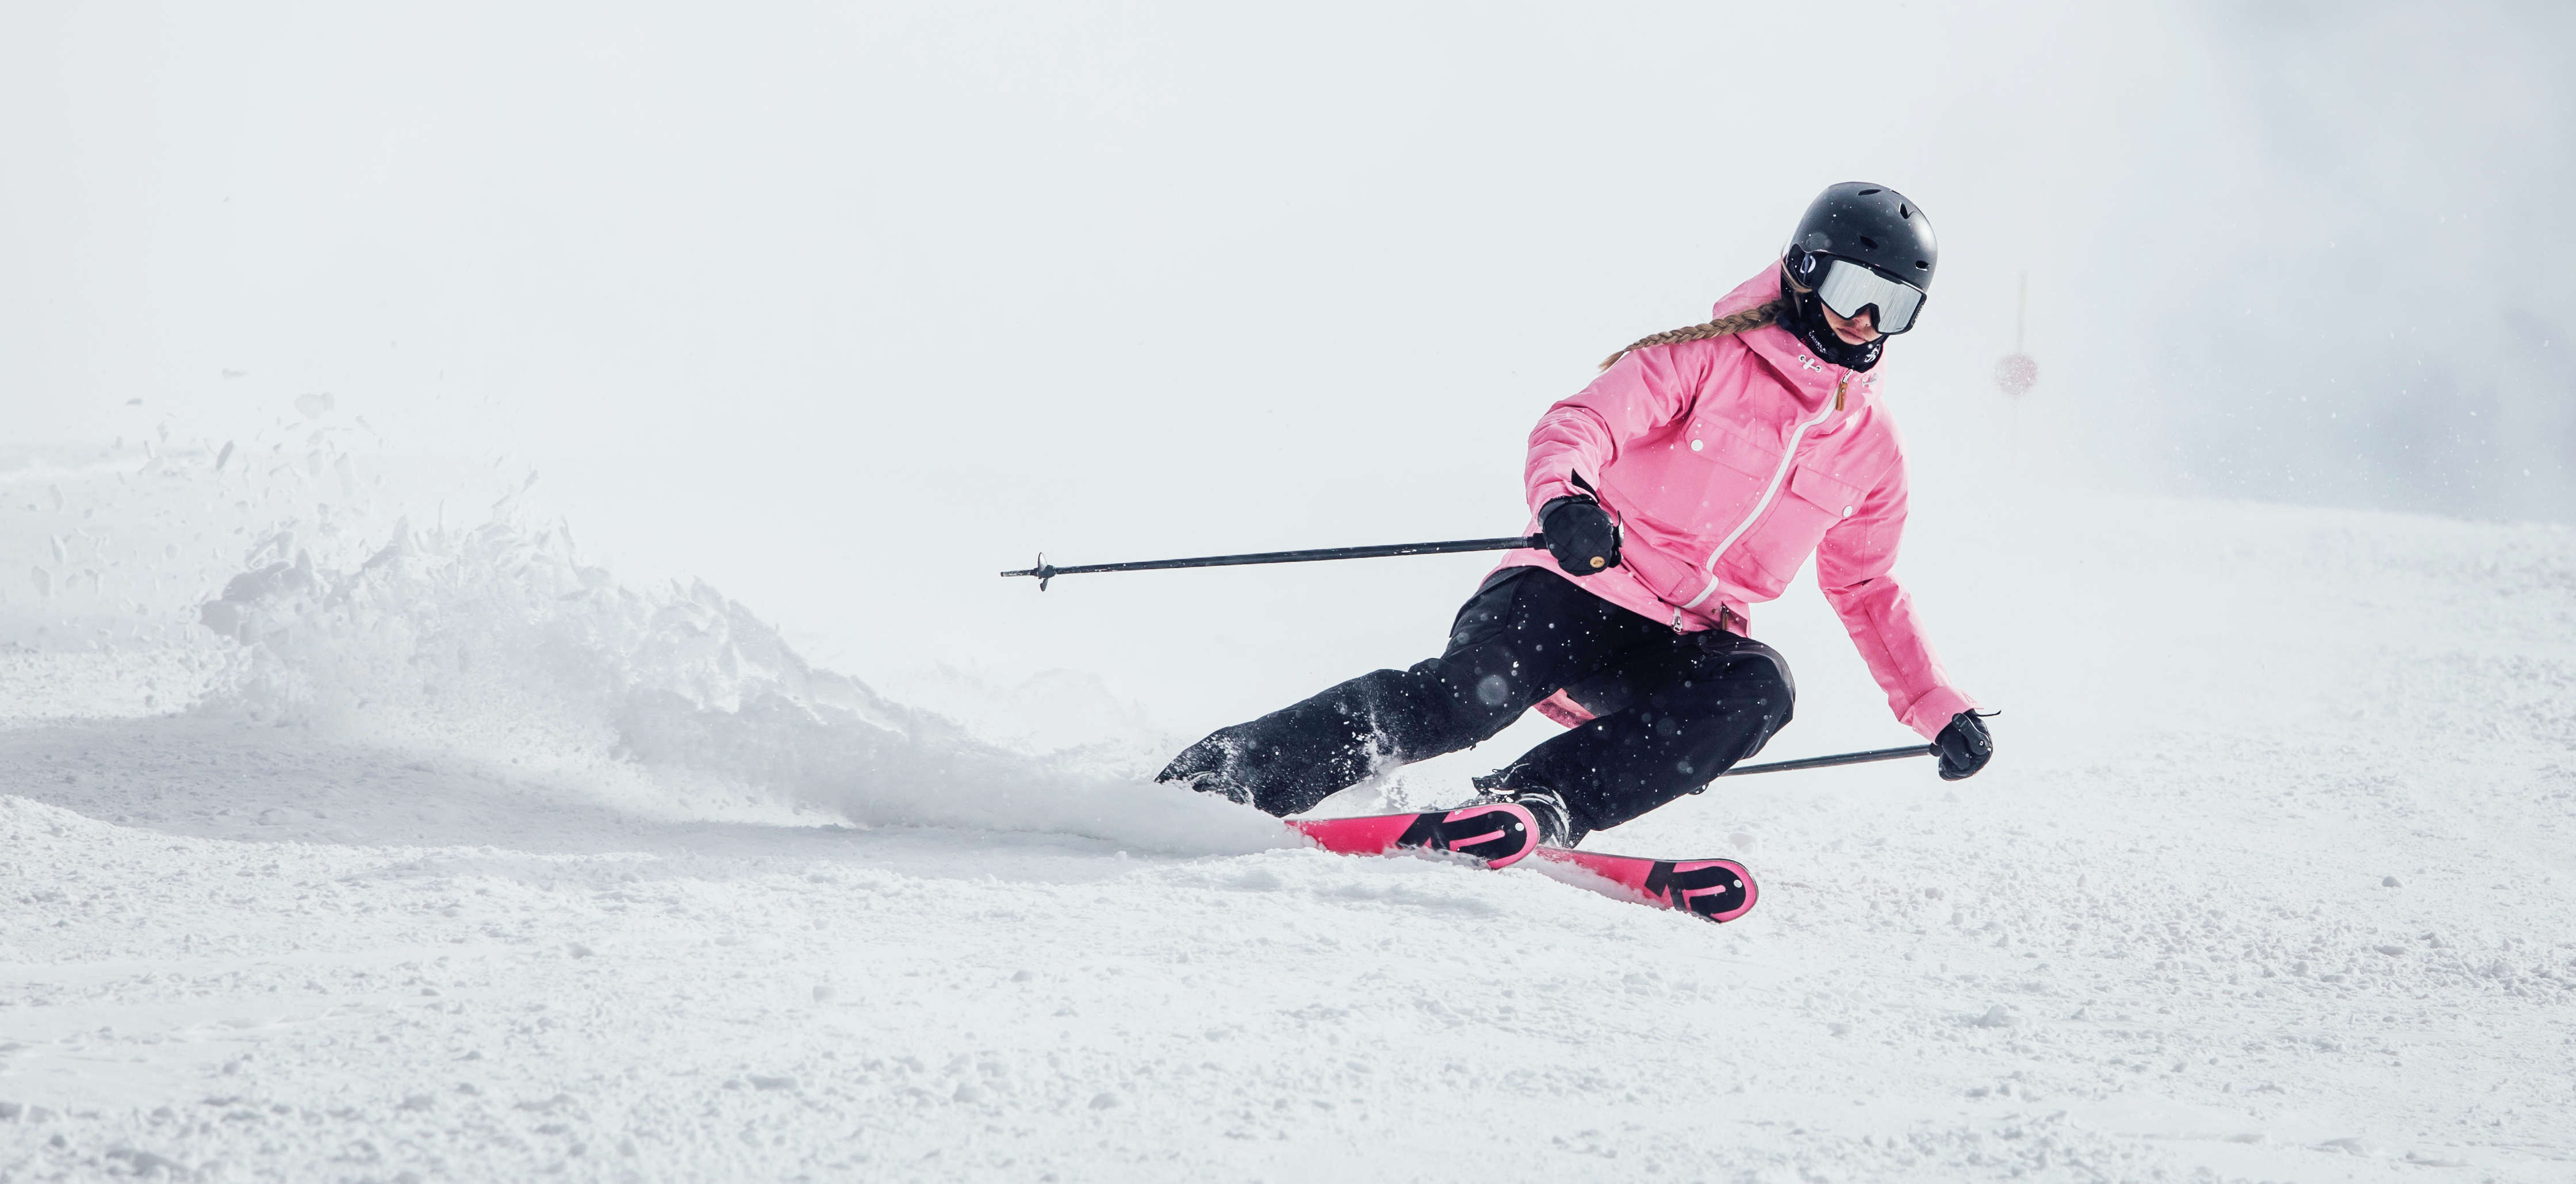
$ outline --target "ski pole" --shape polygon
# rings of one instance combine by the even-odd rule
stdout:
[[[1731,768],[1717,775],[1728,776],[1810,769],[1932,755],[1938,752],[1937,746],[1928,744],[1915,746],[1858,752],[1792,760]]]
[[[1041,552],[1034,568],[999,572],[1002,577],[1036,577],[1043,592],[1053,577],[1070,574],[1305,562],[1315,561],[1538,548],[1546,546],[1543,534],[1514,537],[1335,548],[1055,567],[1046,563]]]

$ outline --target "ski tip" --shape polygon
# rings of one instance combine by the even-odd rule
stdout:
[[[1693,915],[1714,923],[1724,923],[1744,916],[1759,901],[1760,889],[1750,872],[1740,863],[1730,859],[1660,860],[1541,846],[1536,853],[1541,864],[1573,869],[1576,875],[1556,877],[1609,895]]]
[[[1446,811],[1437,827],[1443,849],[1479,860],[1489,869],[1502,869],[1517,863],[1536,849],[1539,831],[1535,818],[1526,807],[1513,803],[1495,803]]]
[[[1687,876],[1704,882],[1700,888],[1675,890],[1673,907],[1688,911],[1714,923],[1732,921],[1750,912],[1759,899],[1760,889],[1750,871],[1737,861],[1720,859],[1676,864],[1676,881]]]

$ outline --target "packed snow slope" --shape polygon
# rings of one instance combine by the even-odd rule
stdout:
[[[1320,854],[1248,811],[1148,785],[1155,763],[1233,707],[1067,673],[997,688],[956,670],[871,682],[816,668],[751,611],[706,586],[633,587],[583,562],[569,533],[503,505],[466,523],[360,515],[365,482],[320,435],[256,455],[23,455],[0,465],[0,900],[0,1180],[862,1179],[867,1180],[2570,1180],[2576,1165],[2576,539],[2566,529],[2239,504],[2024,497],[1921,515],[1905,564],[1962,679],[2004,714],[1990,770],[1948,785],[1923,761],[1724,782],[1588,845],[1622,853],[1743,858],[1765,885],[1760,908],[1726,927],[1607,899],[1528,872]],[[1903,742],[1808,587],[1754,623],[1799,664],[1805,698],[1771,758]],[[1324,809],[1438,803],[1551,727],[1533,719],[1485,746],[1355,790]],[[1389,621],[1292,627],[1317,664],[1351,673],[1429,653],[1446,621],[1426,617],[1405,654],[1376,641]],[[1471,556],[1300,574],[1462,599],[1482,564]],[[1200,635],[1245,603],[1211,596],[1161,620],[1153,642]],[[1240,673],[1241,693],[1282,703],[1318,688],[1306,668]],[[1133,622],[1102,613],[1104,651]]]

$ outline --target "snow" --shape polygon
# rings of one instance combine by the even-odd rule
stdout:
[[[14,455],[0,465],[0,558],[16,569],[0,606],[0,1179],[436,1179],[1341,1180],[1645,1177],[1680,1180],[2565,1180],[2576,1153],[2571,885],[2576,859],[2576,540],[2566,528],[2248,504],[1927,487],[1904,564],[1962,681],[2004,711],[1994,767],[1955,785],[1914,761],[1729,781],[1587,844],[1604,851],[1745,859],[1764,885],[1760,907],[1726,927],[1581,892],[1535,872],[1321,854],[1251,812],[1145,783],[1161,757],[1231,710],[1184,685],[977,664],[835,673],[708,583],[628,585],[518,499],[534,470],[496,465],[490,514],[393,512],[352,434],[297,427],[293,441]],[[1754,621],[1798,665],[1805,698],[1770,758],[1904,742],[1809,586]],[[1436,802],[1553,726],[1531,719],[1492,743],[1350,792],[1327,810]],[[1307,573],[1462,599],[1481,561],[1466,556]],[[1266,606],[1214,597],[1156,601],[1165,661]],[[1358,626],[1297,635],[1313,662],[1354,673],[1389,659]],[[1282,702],[1315,689],[1303,667],[1255,672],[1243,693]],[[1052,620],[1088,611],[1074,581],[1223,579],[1169,572],[1059,580]]]

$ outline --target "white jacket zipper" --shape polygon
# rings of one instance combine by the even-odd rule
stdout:
[[[1696,597],[1681,607],[1687,609],[1694,608],[1714,593],[1720,584],[1715,569],[1720,557],[1743,536],[1777,496],[1794,461],[1795,453],[1805,433],[1831,415],[1840,399],[1842,387],[1850,381],[1847,374],[1837,386],[1835,401],[1824,403],[1817,416],[1796,426],[1781,460],[1770,482],[1751,511],[1711,553],[1703,566],[1709,577],[1708,583]]]

